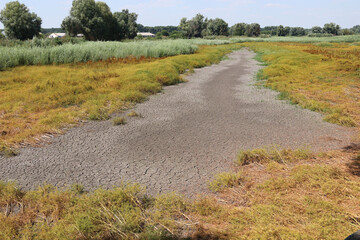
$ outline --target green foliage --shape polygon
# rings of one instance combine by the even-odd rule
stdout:
[[[206,22],[204,16],[200,14],[198,14],[190,20],[188,20],[185,18],[183,18],[181,19],[179,27],[184,34],[187,38],[196,38],[203,37],[204,33],[204,32],[206,29]]]
[[[239,185],[240,183],[244,178],[241,172],[236,173],[232,173],[224,172],[217,174],[214,178],[214,180],[209,183],[209,189],[214,192],[218,192],[223,190],[226,188],[234,187],[235,186]]]
[[[323,29],[319,26],[314,26],[313,28],[312,26],[311,32],[315,34],[319,34],[323,33]]]
[[[117,27],[116,35],[117,33],[116,40],[128,39],[132,39],[136,37],[137,35],[137,23],[136,23],[138,15],[134,13],[130,13],[129,10],[125,9],[127,10],[122,10],[122,12],[116,12],[114,13],[114,17],[116,20]]]
[[[106,60],[112,58],[125,58],[130,56],[137,57],[149,57],[153,58],[169,56],[181,54],[190,54],[195,52],[199,48],[192,41],[178,40],[170,40],[166,41],[150,42],[145,41],[137,42],[105,42],[87,42],[75,45],[71,44],[64,44],[60,46],[38,47],[34,41],[29,47],[0,47],[0,70],[11,67],[23,65],[41,65],[71,63]],[[217,41],[204,40],[200,44],[222,43],[221,41]],[[52,43],[52,40],[41,40],[39,46],[43,43]]]
[[[290,27],[285,27],[281,25],[277,28],[277,36],[288,36],[290,35],[290,31],[291,31]]]
[[[230,32],[231,36],[244,36],[246,34],[247,24],[245,23],[238,23],[234,25],[230,28]]]
[[[260,36],[261,29],[259,24],[255,23],[254,23],[247,25],[246,34],[246,36],[251,37],[256,37]]]
[[[323,32],[326,33],[335,35],[339,35],[340,31],[340,26],[334,23],[329,23],[325,24],[323,28]]]
[[[5,28],[5,32],[7,37],[11,39],[18,39],[23,40],[30,39],[39,34],[41,30],[41,25],[42,21],[40,17],[39,17],[34,13],[30,13],[28,8],[23,4],[21,4],[17,1],[13,1],[6,4],[5,8],[0,12],[0,20],[3,24]]]
[[[359,34],[360,34],[360,25],[357,25],[351,28],[351,29],[354,33]]]
[[[122,10],[122,12],[115,12],[113,15],[107,4],[103,2],[95,2],[95,0],[74,0],[71,8],[70,15],[63,20],[62,27],[69,36],[74,36],[82,32],[87,40],[113,40],[132,39],[136,37],[137,33],[137,14],[131,13],[127,10]]]
[[[228,36],[229,32],[228,25],[223,19],[217,18],[215,19],[211,19],[207,21],[207,25],[206,34],[212,36]]]
[[[292,36],[305,36],[306,34],[305,29],[301,27],[293,27],[292,29],[291,27],[290,34]]]

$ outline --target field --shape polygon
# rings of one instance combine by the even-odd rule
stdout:
[[[65,190],[46,185],[32,191],[23,191],[12,183],[0,182],[0,239],[185,239],[269,239],[342,239],[360,228],[360,146],[354,137],[354,145],[342,151],[317,153],[302,149],[293,150],[274,147],[242,151],[236,160],[234,172],[218,174],[208,186],[214,193],[208,196],[201,195],[191,200],[175,194],[167,194],[154,197],[147,196],[144,188],[136,184],[124,184],[111,190],[99,189],[88,194],[79,184]],[[257,75],[257,85],[279,91],[279,98],[297,106],[320,112],[326,121],[351,128],[356,132],[360,125],[360,39],[356,35],[330,38],[281,38],[248,40],[230,39],[231,45],[228,40],[214,42],[201,40],[179,41],[165,53],[157,50],[147,55],[139,50],[139,54],[123,52],[113,56],[111,51],[90,59],[86,53],[76,60],[37,62],[22,62],[17,60],[0,73],[0,146],[11,155],[10,148],[41,142],[41,135],[58,133],[85,120],[107,120],[112,113],[129,108],[161,90],[164,85],[176,84],[183,81],[181,75],[189,70],[219,62],[229,52],[245,47],[257,52],[257,59],[265,67]],[[28,54],[39,49],[20,49]],[[162,48],[169,42],[157,42]],[[225,45],[204,46],[213,43]],[[20,66],[44,64],[47,66]],[[69,50],[75,46],[68,45]]]

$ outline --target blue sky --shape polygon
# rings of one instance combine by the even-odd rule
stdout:
[[[316,25],[322,26],[328,22],[335,22],[344,28],[360,25],[360,0],[299,0],[295,1],[275,0],[133,0],[129,1],[119,0],[102,0],[107,3],[113,12],[127,8],[131,11],[139,14],[138,22],[146,26],[167,25],[178,25],[182,17],[192,18],[195,14],[200,13],[209,18],[221,17],[231,25],[240,22],[252,23],[256,22],[263,26],[279,25],[298,26],[309,28]],[[42,27],[59,27],[63,19],[68,16],[71,6],[72,0],[21,0],[19,1],[29,7],[30,11],[37,13],[42,18],[43,22]],[[0,0],[0,9],[3,9],[8,0]],[[0,22],[0,28],[4,27]]]

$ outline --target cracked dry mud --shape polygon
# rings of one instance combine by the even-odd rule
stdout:
[[[164,92],[153,96],[147,102],[137,105],[135,111],[142,114],[144,118],[129,118],[127,125],[113,126],[111,121],[90,122],[82,126],[69,130],[66,134],[56,137],[51,144],[38,148],[23,148],[19,156],[11,158],[0,157],[0,179],[7,181],[16,181],[26,189],[33,188],[46,182],[58,186],[62,186],[74,183],[82,183],[88,191],[100,187],[112,187],[123,181],[138,182],[146,186],[150,194],[154,194],[173,191],[190,195],[207,191],[207,184],[216,173],[230,170],[239,150],[259,147],[275,144],[285,147],[295,147],[308,146],[315,150],[340,148],[350,142],[350,133],[349,129],[324,122],[319,114],[290,105],[283,101],[276,100],[276,92],[266,89],[260,89],[253,86],[255,74],[260,68],[253,58],[256,54],[244,49],[229,55],[229,59],[219,64],[196,70],[194,74],[188,77],[189,82],[165,88]]]

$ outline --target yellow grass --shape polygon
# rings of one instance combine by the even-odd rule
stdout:
[[[186,69],[191,69],[219,62],[224,55],[235,49],[239,49],[240,45],[228,45],[224,46],[204,46],[194,55],[182,55],[161,59],[139,59],[131,58],[120,60],[115,59],[93,63],[69,65],[49,66],[30,66],[18,67],[5,71],[0,72],[0,145],[13,147],[20,143],[34,143],[38,141],[40,136],[45,133],[54,133],[61,132],[62,128],[71,126],[83,119],[98,120],[108,119],[110,114],[133,105],[146,99],[148,95],[159,92],[163,85],[175,84],[182,81],[180,74],[184,73]]]
[[[323,113],[326,121],[346,126],[360,126],[360,44],[334,43],[304,44],[296,43],[244,43],[243,45],[249,47],[258,53],[260,58],[268,65],[259,76],[266,79],[264,85],[280,92],[280,99],[286,99],[305,108]]]
[[[195,220],[200,222],[208,233],[227,239],[316,239],[344,239],[352,233],[360,229],[360,185],[359,176],[353,175],[343,164],[335,164],[340,159],[349,159],[352,155],[343,155],[331,161],[319,158],[315,160],[302,160],[296,163],[288,164],[283,164],[276,161],[268,161],[264,166],[253,164],[242,170],[243,178],[241,184],[213,197],[203,197],[194,204],[194,209],[191,215]]]

